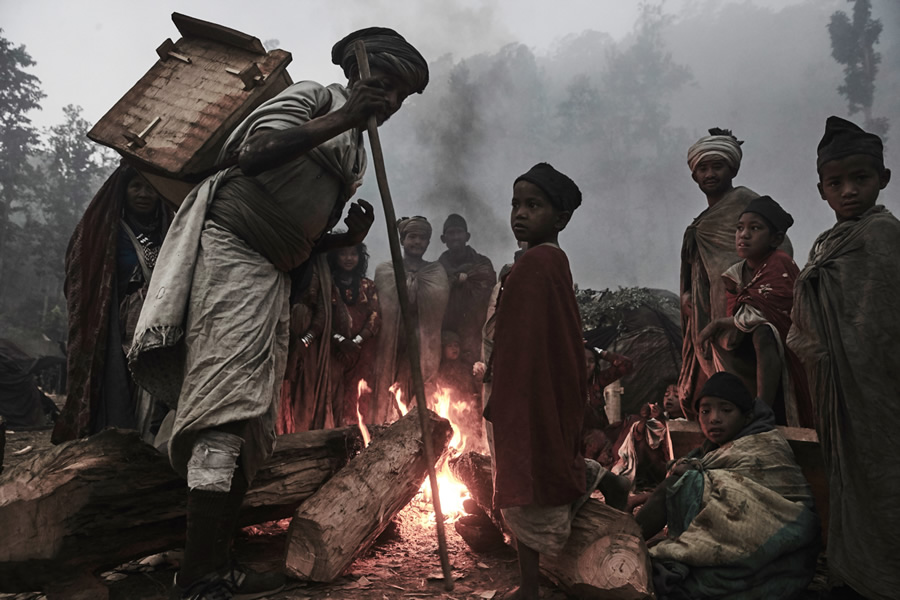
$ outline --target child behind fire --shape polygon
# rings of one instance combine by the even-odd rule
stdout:
[[[527,242],[529,247],[504,278],[497,302],[494,345],[486,377],[493,385],[483,413],[493,428],[494,500],[516,539],[522,584],[504,597],[516,599],[538,599],[538,571],[540,554],[558,554],[568,538],[574,514],[593,489],[600,488],[609,503],[623,508],[627,497],[626,487],[594,461],[585,461],[579,450],[587,390],[581,325],[568,259],[558,244],[558,237],[581,202],[581,192],[572,180],[546,163],[540,163],[514,181],[510,226],[517,240]]]
[[[439,370],[432,383],[434,388],[431,398],[447,395],[450,402],[448,416],[452,422],[460,428],[462,434],[466,436],[466,449],[481,452],[486,451],[487,447],[484,440],[479,389],[471,368],[461,357],[461,339],[456,333],[445,329],[442,333],[442,356]]]
[[[635,518],[648,541],[668,525],[667,537],[651,548],[655,592],[661,600],[680,598],[732,598],[768,600],[793,598],[809,584],[814,574],[818,549],[819,518],[814,514],[812,493],[787,441],[775,427],[774,413],[760,398],[754,399],[738,376],[720,371],[708,378],[694,406],[706,441],[674,464],[667,479],[659,485]]]

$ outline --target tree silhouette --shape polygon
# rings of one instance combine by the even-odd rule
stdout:
[[[33,170],[27,159],[36,152],[38,140],[37,133],[27,115],[29,111],[40,108],[40,102],[45,96],[40,87],[40,80],[23,69],[35,64],[23,45],[16,47],[0,34],[0,280],[4,280],[4,268],[8,249],[17,237],[18,229],[13,220],[22,209],[21,197],[24,188],[33,178]]]
[[[832,56],[840,64],[844,65],[845,82],[837,90],[847,99],[850,115],[863,111],[865,128],[885,138],[890,125],[886,118],[873,118],[872,111],[875,88],[875,81],[882,55],[874,50],[882,31],[881,20],[871,18],[871,0],[847,0],[853,2],[853,20],[843,11],[837,11],[832,14],[828,27],[832,46]]]

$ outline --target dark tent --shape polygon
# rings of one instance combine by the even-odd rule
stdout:
[[[599,292],[587,289],[577,290],[577,295],[584,325],[587,329],[585,339],[590,345],[625,355],[633,360],[634,371],[620,380],[624,390],[622,397],[622,416],[638,413],[644,403],[661,403],[667,385],[676,383],[680,371],[682,338],[680,323],[678,296],[670,291],[648,288],[621,288],[616,291],[604,290]]]
[[[49,427],[52,423],[52,419],[58,411],[54,403],[38,388],[34,373],[43,368],[44,362],[29,356],[17,346],[8,340],[0,339],[0,413],[9,428],[13,429]]]

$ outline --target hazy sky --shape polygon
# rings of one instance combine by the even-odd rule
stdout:
[[[180,38],[170,16],[175,11],[235,28],[293,53],[288,70],[294,80],[311,79],[325,83],[342,80],[340,69],[330,64],[330,47],[351,30],[374,25],[396,28],[433,63],[448,53],[457,61],[480,54],[494,54],[512,41],[527,45],[539,59],[547,59],[566,37],[593,29],[627,44],[639,12],[639,0],[455,0],[265,0],[261,2],[197,0],[144,2],[101,0],[0,0],[1,35],[16,45],[24,44],[37,65],[29,71],[39,77],[44,92],[43,111],[30,115],[37,126],[45,127],[63,122],[62,106],[81,105],[85,118],[94,123],[158,60],[154,49],[167,38]],[[748,142],[744,164],[737,182],[781,200],[794,214],[797,222],[791,233],[801,266],[814,237],[833,223],[833,216],[823,206],[815,190],[814,150],[827,114],[846,116],[846,101],[837,93],[843,70],[831,58],[826,24],[832,10],[852,11],[852,4],[839,0],[665,0],[664,11],[676,17],[665,40],[675,62],[690,67],[694,81],[670,98],[673,125],[682,129],[686,140],[696,139],[711,126],[730,126]],[[676,289],[681,231],[705,206],[685,166],[667,182],[668,194],[648,203],[639,179],[624,198],[593,188],[585,191],[596,197],[583,211],[564,239],[577,282],[599,288],[633,284]],[[893,118],[887,158],[899,156],[891,143],[900,138],[900,114],[893,99],[900,88],[900,61],[892,60],[896,51],[900,0],[876,0],[875,13],[886,24],[879,50],[884,54],[877,84],[875,113]],[[386,152],[398,214],[424,214],[441,220],[447,211],[420,212],[424,196],[434,190],[426,168],[417,181],[398,177],[391,151],[409,146],[426,158],[431,148],[420,148],[401,123],[407,110],[385,128]],[[495,155],[484,161],[479,190],[498,206],[494,220],[480,219],[489,230],[472,244],[502,265],[515,247],[505,223],[507,185],[499,191],[484,182],[511,176],[496,167]],[[373,264],[387,257],[384,229],[379,224],[370,235]],[[608,218],[622,202],[643,206],[643,215],[628,222]],[[378,203],[374,174],[371,170],[359,195]],[[567,64],[553,72],[562,81],[562,71],[590,71],[591,64]],[[552,155],[539,160],[562,161],[563,171],[573,162],[571,157]],[[434,259],[443,248],[436,238],[426,257]],[[683,163],[686,146],[667,158]],[[884,200],[893,211],[896,207],[891,193]],[[436,80],[429,89],[433,95],[440,88]],[[574,173],[577,182],[591,174]]]
[[[569,0],[550,2],[503,0],[488,1],[402,0],[268,0],[261,2],[226,0],[156,0],[152,2],[114,0],[0,0],[0,25],[6,38],[16,45],[24,44],[37,65],[29,71],[39,77],[46,96],[42,112],[31,115],[35,124],[45,127],[62,121],[62,107],[68,104],[81,105],[88,120],[95,123],[156,61],[155,48],[168,37],[176,41],[180,36],[170,17],[173,11],[222,24],[255,36],[262,40],[277,39],[280,47],[294,54],[289,70],[294,80],[309,79],[326,82],[339,80],[342,74],[329,60],[331,45],[353,29],[374,25],[394,27],[416,45],[430,61],[448,52],[459,58],[497,49],[516,40],[540,50],[566,34],[595,28],[618,37],[630,31],[637,14],[637,2],[617,0]]]

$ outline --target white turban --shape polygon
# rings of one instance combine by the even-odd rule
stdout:
[[[701,138],[689,148],[687,156],[687,163],[692,173],[694,172],[698,163],[703,159],[712,156],[719,156],[728,163],[736,173],[739,169],[742,157],[742,151],[738,140],[732,136],[726,135],[712,135]]]

